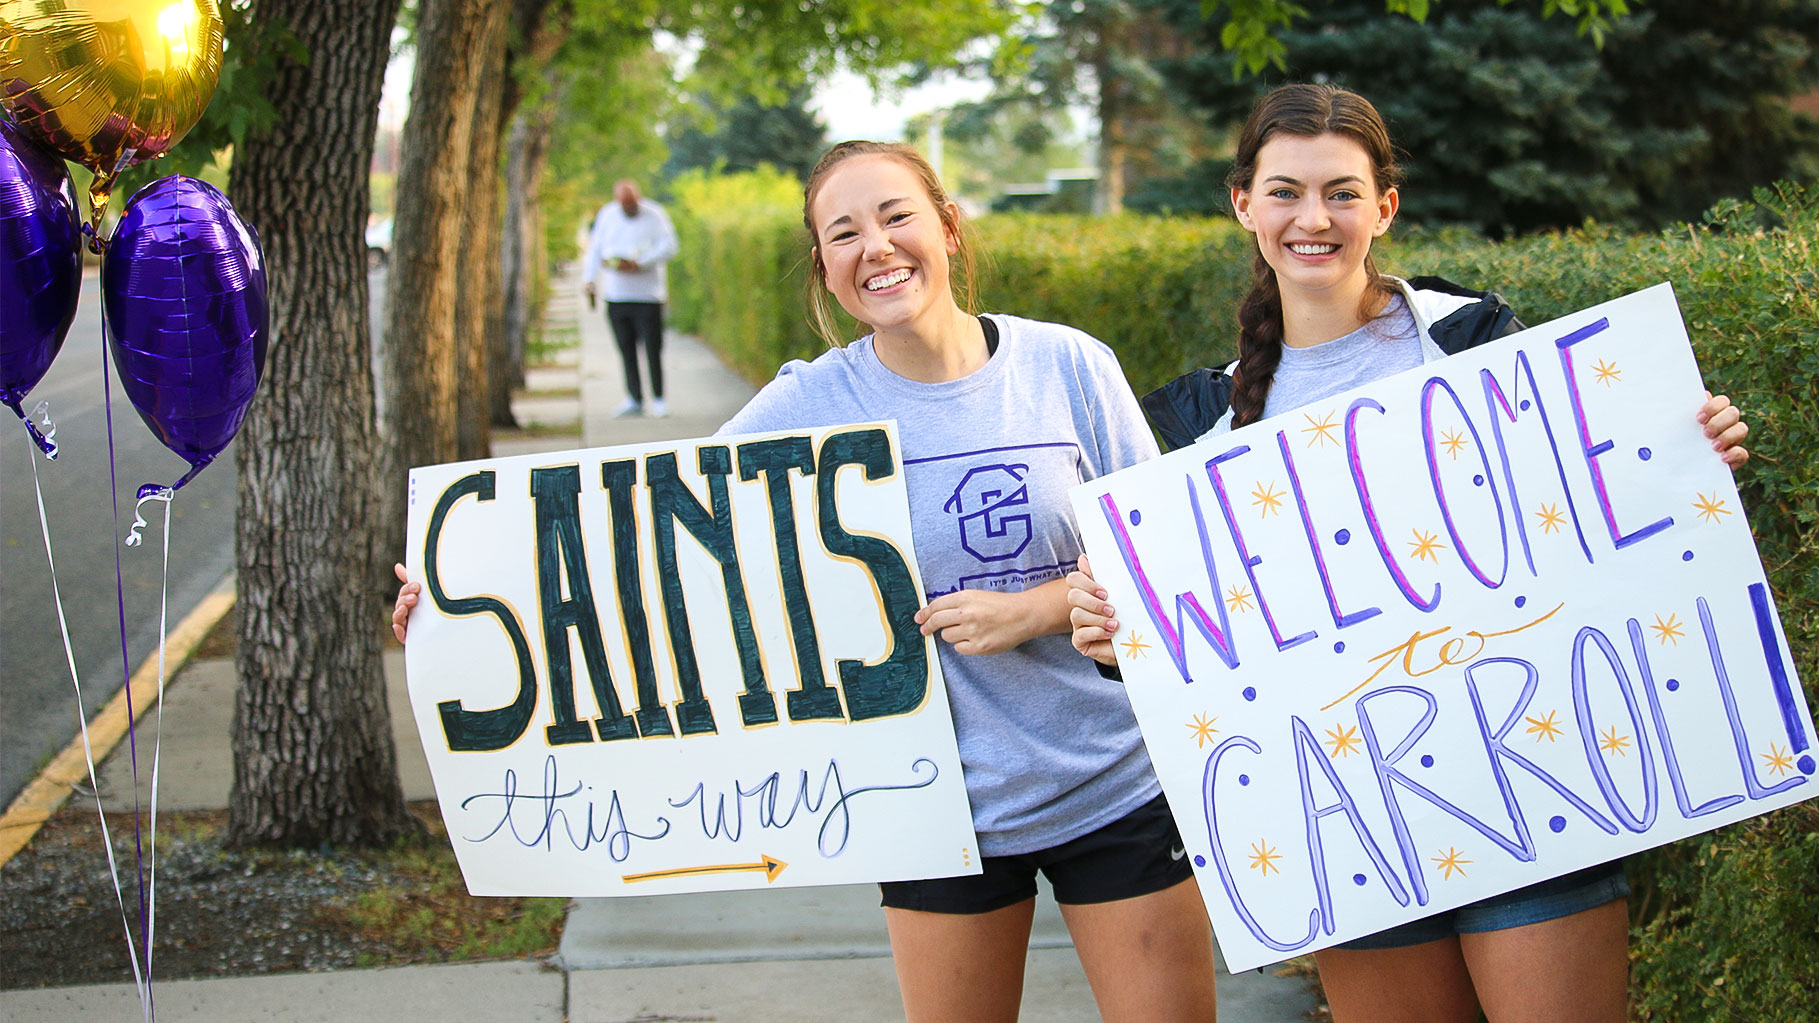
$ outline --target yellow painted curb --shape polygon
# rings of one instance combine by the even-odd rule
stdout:
[[[73,784],[88,780],[88,763],[82,737],[79,733],[21,793],[0,817],[0,868],[28,844],[45,820],[68,800]],[[129,728],[128,693],[133,711],[142,718],[158,699],[158,653],[153,653],[142,662],[127,685],[88,722],[89,742],[97,767],[125,735]],[[193,650],[234,605],[235,593],[230,589],[210,593],[166,638],[164,652],[167,683],[187,661]]]

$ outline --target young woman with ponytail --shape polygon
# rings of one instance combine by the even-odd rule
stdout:
[[[1154,456],[1156,447],[1110,347],[1073,327],[969,310],[973,262],[961,212],[919,152],[900,144],[851,141],[834,146],[818,161],[805,186],[809,317],[830,348],[814,361],[792,361],[720,429],[730,435],[896,419],[916,553],[927,598],[916,618],[924,635],[935,636],[976,832],[981,874],[893,881],[879,887],[907,1023],[1014,1023],[1019,1017],[1039,873],[1048,879],[1100,1013],[1107,1023],[1213,1023],[1216,1011],[1211,929],[1183,847],[1124,692],[1070,649],[1066,573],[1081,553],[1065,492],[1074,485]],[[421,584],[405,581],[391,623],[402,642]],[[836,333],[829,296],[871,332],[849,343]]]
[[[1260,101],[1241,132],[1229,186],[1236,219],[1256,237],[1255,283],[1239,308],[1240,356],[1225,370],[1201,369],[1142,399],[1150,420],[1170,447],[1257,421],[1522,329],[1506,303],[1494,293],[1468,291],[1435,278],[1402,280],[1379,273],[1370,257],[1371,242],[1390,228],[1399,207],[1399,177],[1387,128],[1368,100],[1332,85],[1281,86]],[[1404,925],[1315,954],[1336,1023],[1471,1023],[1477,1019],[1614,1023],[1626,1019],[1628,888],[1620,864],[1611,862]],[[1074,647],[1103,664],[1114,664],[1111,641],[1120,626],[1084,558],[1069,578]],[[1747,431],[1736,408],[1723,396],[1710,398],[1697,414],[1716,451],[1734,468],[1749,457],[1740,443]]]

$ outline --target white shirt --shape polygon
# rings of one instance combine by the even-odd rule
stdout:
[[[640,198],[636,215],[628,216],[617,201],[607,203],[596,215],[584,261],[584,281],[596,285],[607,302],[667,302],[667,280],[665,264],[679,252],[678,240],[668,216],[660,206],[649,199]],[[629,272],[613,269],[607,264],[614,259],[628,259],[638,264],[639,270]]]

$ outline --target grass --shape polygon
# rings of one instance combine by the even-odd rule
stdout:
[[[546,322],[530,333],[526,340],[524,362],[527,369],[543,367],[552,364],[557,353],[577,347],[580,342],[580,329],[578,324],[557,323],[553,324]]]
[[[552,953],[558,944],[568,901],[560,898],[476,898],[468,895],[440,818],[432,812],[423,814],[428,835],[423,843],[403,843],[381,854],[396,881],[355,896],[344,903],[324,905],[318,914],[323,925],[365,937],[383,950],[361,953],[359,967],[380,967],[410,963],[530,957]]]

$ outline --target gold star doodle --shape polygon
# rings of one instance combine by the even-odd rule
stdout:
[[[1331,434],[1339,425],[1332,421],[1336,413],[1329,411],[1321,420],[1316,421],[1312,415],[1304,413],[1304,417],[1310,425],[1302,429],[1302,433],[1310,433],[1315,435],[1309,439],[1307,446],[1311,448],[1319,444],[1330,442],[1337,445],[1339,441]]]
[[[1765,768],[1777,776],[1786,775],[1794,766],[1792,757],[1790,752],[1781,748],[1776,743],[1771,743],[1771,753],[1759,754],[1765,761]]]
[[[1196,714],[1192,722],[1187,725],[1193,731],[1197,744],[1197,748],[1204,748],[1205,744],[1212,739],[1213,734],[1219,731],[1214,725],[1217,720],[1217,716],[1209,718],[1202,714]]]
[[[1543,504],[1540,510],[1534,513],[1541,520],[1540,527],[1543,532],[1549,533],[1558,532],[1564,522],[1565,517],[1559,510],[1557,505]]]
[[[1261,839],[1252,845],[1252,853],[1249,866],[1254,869],[1258,869],[1266,877],[1273,869],[1276,873],[1281,874],[1281,869],[1275,865],[1274,861],[1282,857],[1275,850],[1267,845],[1266,841]]]
[[[1225,598],[1229,609],[1236,612],[1250,611],[1253,596],[1249,589],[1241,584],[1234,584],[1228,590]]]
[[[1694,502],[1694,506],[1698,511],[1698,517],[1713,523],[1721,522],[1720,516],[1731,514],[1731,510],[1725,507],[1725,502],[1717,497],[1716,493],[1709,497],[1700,492],[1698,501]]]
[[[1417,529],[1412,531],[1416,539],[1410,545],[1412,549],[1412,556],[1418,560],[1429,559],[1438,562],[1437,550],[1445,550],[1446,546],[1437,542],[1437,534],[1427,534]]]
[[[1326,730],[1328,738],[1324,740],[1330,747],[1330,758],[1337,759],[1360,751],[1360,739],[1355,726],[1341,725],[1335,728]]]
[[[1627,757],[1627,749],[1631,741],[1628,735],[1618,736],[1615,725],[1604,732],[1600,733],[1599,748],[1607,753],[1614,752],[1621,756]]]
[[[1679,638],[1683,637],[1682,623],[1678,622],[1677,617],[1674,613],[1670,613],[1665,621],[1660,616],[1656,615],[1656,623],[1648,627],[1658,632],[1658,641],[1660,645],[1666,645],[1670,640],[1677,646]]]
[[[1123,646],[1127,655],[1134,659],[1146,656],[1146,652],[1151,645],[1144,642],[1140,633],[1133,632]]]
[[[1469,446],[1469,442],[1461,432],[1449,429],[1443,432],[1442,446],[1446,448],[1449,455],[1456,460],[1458,456],[1460,448]]]
[[[1596,382],[1602,383],[1609,387],[1613,381],[1621,381],[1621,371],[1614,362],[1607,362],[1601,359],[1594,364],[1594,370]]]
[[[1466,876],[1464,865],[1474,862],[1463,858],[1462,852],[1449,846],[1448,850],[1442,855],[1431,858],[1437,864],[1436,869],[1442,871],[1445,879],[1450,880],[1455,871],[1461,876]]]
[[[1524,718],[1532,726],[1525,730],[1529,734],[1535,734],[1537,743],[1545,739],[1550,742],[1555,741],[1563,733],[1557,720],[1557,711],[1551,710],[1540,718],[1532,717]]]
[[[1266,484],[1259,482],[1251,493],[1254,499],[1253,504],[1262,507],[1261,517],[1267,517],[1271,514],[1279,512],[1284,494],[1276,491],[1273,482]]]

